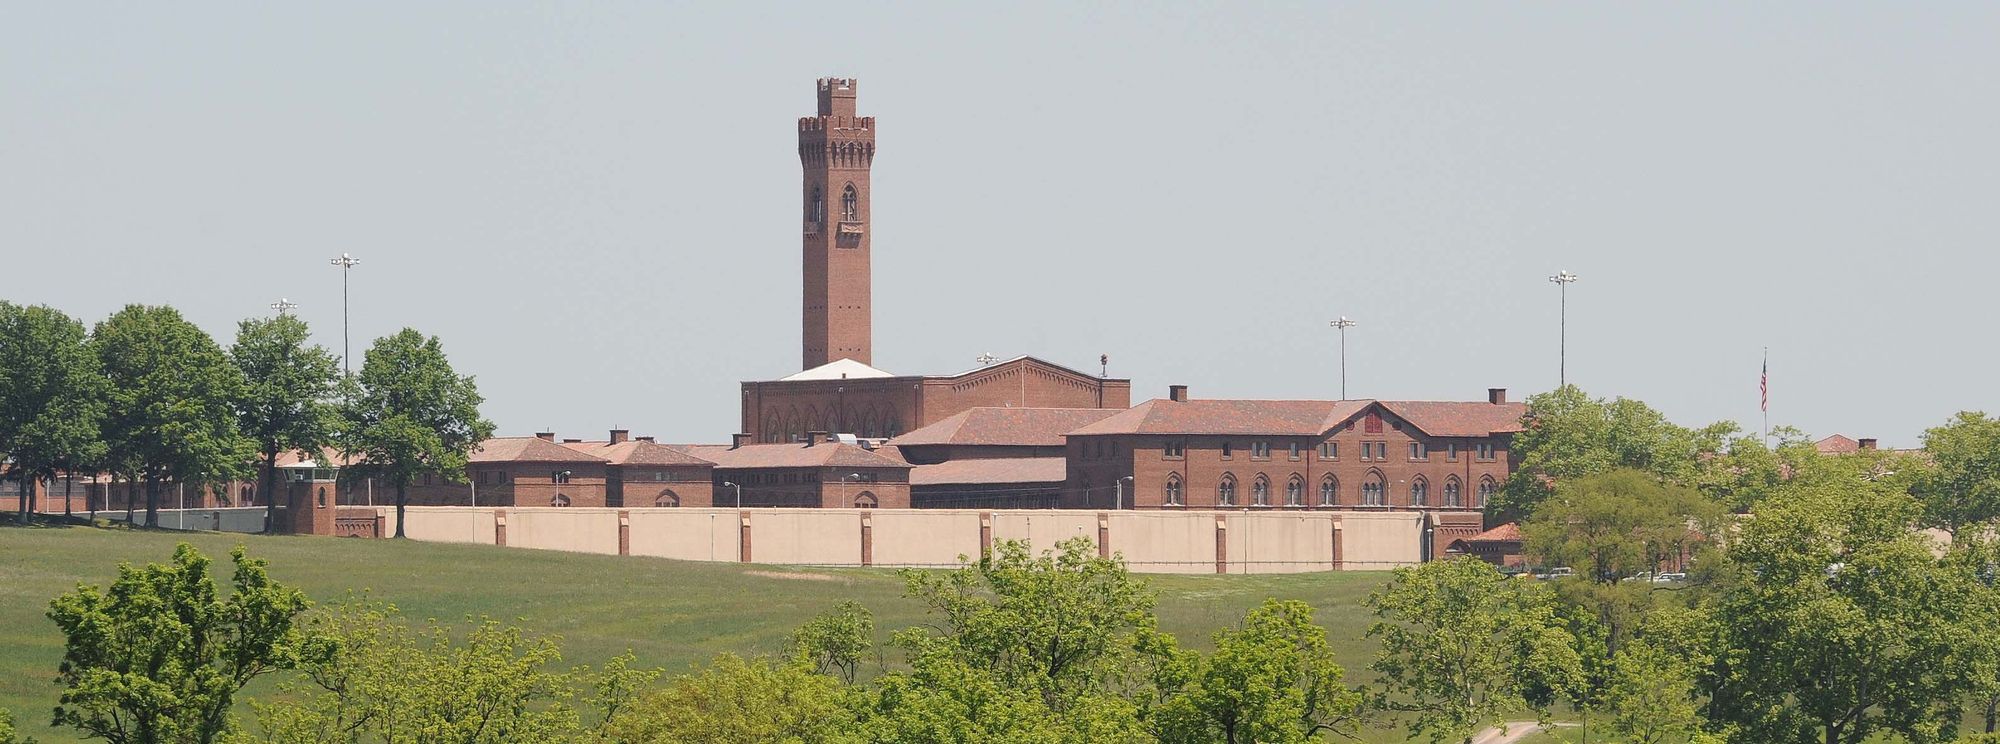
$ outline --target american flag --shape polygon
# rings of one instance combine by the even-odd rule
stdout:
[[[1760,377],[1760,409],[1768,413],[1768,356],[1766,356]]]

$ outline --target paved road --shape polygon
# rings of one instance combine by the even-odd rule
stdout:
[[[1501,727],[1493,727],[1480,732],[1472,738],[1472,744],[1513,744],[1530,735],[1541,731],[1545,728],[1533,721],[1507,722],[1504,734]],[[1576,725],[1571,723],[1553,723],[1548,727],[1567,727]]]

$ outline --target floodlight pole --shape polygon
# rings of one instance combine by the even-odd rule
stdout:
[[[1122,497],[1124,484],[1134,482],[1134,476],[1124,476],[1115,481],[1116,490],[1114,510],[1123,510],[1123,501]]]
[[[735,497],[735,505],[737,509],[742,509],[741,498],[741,486],[732,482],[725,481],[722,485],[734,489]]]
[[[286,297],[268,305],[281,316],[287,315],[289,311],[298,308],[297,304],[289,301]]]
[[[342,358],[344,375],[351,377],[351,342],[349,330],[349,307],[348,296],[349,276],[352,267],[360,263],[360,259],[353,257],[344,251],[340,256],[330,260],[331,265],[342,268],[343,346],[343,354]]]
[[[1345,345],[1345,333],[1347,329],[1358,325],[1357,321],[1342,316],[1330,322],[1330,326],[1336,328],[1339,332],[1341,387],[1341,396],[1342,400],[1348,399]]]
[[[1556,274],[1551,276],[1547,279],[1559,287],[1559,387],[1566,386],[1566,294],[1567,286],[1577,281],[1579,276],[1567,271],[1560,271]]]

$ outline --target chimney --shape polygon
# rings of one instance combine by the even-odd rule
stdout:
[[[1862,438],[1857,440],[1860,450],[1876,450],[1878,447],[1878,440],[1875,438]]]
[[[808,431],[806,445],[810,447],[828,439],[829,432],[825,431]]]
[[[1488,402],[1495,405],[1508,403],[1506,388],[1490,388],[1487,390],[1488,396]]]
[[[1176,402],[1186,402],[1188,399],[1188,385],[1170,385],[1169,390],[1169,400]]]
[[[608,438],[610,444],[617,444],[629,441],[629,430],[623,429],[610,429]]]
[[[731,449],[737,449],[749,443],[752,435],[748,433],[736,433],[732,435],[732,442]],[[650,440],[649,437],[644,439]]]
[[[555,433],[551,431],[549,432],[540,432],[536,434],[536,438],[546,441],[553,442],[555,439]]]

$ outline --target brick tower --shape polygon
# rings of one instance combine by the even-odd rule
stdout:
[[[871,364],[870,169],[875,149],[874,118],[856,116],[857,80],[849,78],[823,78],[817,81],[817,115],[799,119],[799,152],[803,169],[803,283],[803,366],[808,369],[844,358]]]

